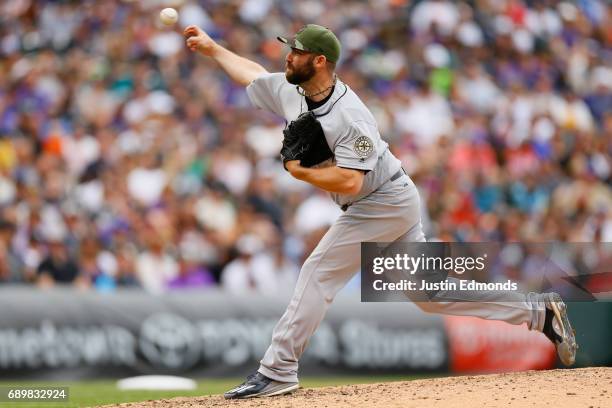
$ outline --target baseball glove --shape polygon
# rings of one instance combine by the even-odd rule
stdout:
[[[328,145],[321,124],[311,110],[303,113],[295,120],[290,123],[283,131],[284,136],[282,148],[280,152],[284,167],[287,161],[294,160],[300,160],[300,164],[305,167],[311,167],[323,162],[334,156]]]

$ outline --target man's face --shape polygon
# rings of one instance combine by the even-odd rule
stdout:
[[[315,56],[313,53],[299,50],[292,48],[286,58],[286,70],[285,74],[288,82],[295,85],[298,85],[311,79],[315,74],[314,60]]]

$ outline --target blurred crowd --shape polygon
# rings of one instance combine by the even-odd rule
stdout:
[[[485,0],[468,1],[212,0],[84,1],[6,0],[0,6],[0,282],[32,282],[46,288],[60,282],[106,292],[122,286],[139,286],[153,293],[220,286],[233,293],[258,292],[273,295],[291,290],[302,262],[340,211],[324,193],[289,177],[278,160],[284,122],[251,106],[242,87],[232,83],[214,64],[186,49],[181,31],[188,24],[198,24],[220,43],[274,71],[283,71],[286,51],[275,36],[294,33],[305,23],[314,22],[331,28],[344,44],[338,74],[362,98],[377,118],[380,131],[421,191],[424,226],[429,240],[458,241],[588,242],[612,240],[612,4],[597,0],[561,1]],[[157,19],[159,9],[177,7],[181,19],[175,27],[161,26]]]

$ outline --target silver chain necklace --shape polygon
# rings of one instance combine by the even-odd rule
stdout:
[[[315,93],[309,94],[302,89],[301,87],[297,86],[296,87],[297,91],[300,95],[309,98],[313,98],[311,97],[317,96],[324,93],[333,88],[336,84],[337,80],[337,77],[334,73],[334,78],[331,85],[321,91]]]

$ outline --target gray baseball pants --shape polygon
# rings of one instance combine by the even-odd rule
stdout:
[[[405,175],[393,181],[387,182],[372,194],[352,204],[329,229],[302,267],[293,295],[285,312],[273,330],[272,342],[260,363],[259,372],[273,380],[285,382],[298,382],[298,361],[306,347],[310,338],[319,326],[335,296],[360,268],[360,242],[424,242],[425,238],[421,227],[419,194],[411,179]],[[545,316],[545,306],[534,294],[526,295],[516,293],[516,301],[508,302],[508,294],[504,295],[504,301],[496,301],[496,293],[476,292],[458,292],[451,294],[441,291],[436,294],[436,302],[416,302],[423,311],[453,315],[474,316],[486,319],[501,320],[513,324],[527,323],[529,329],[542,330]],[[460,301],[461,296],[471,301]]]

